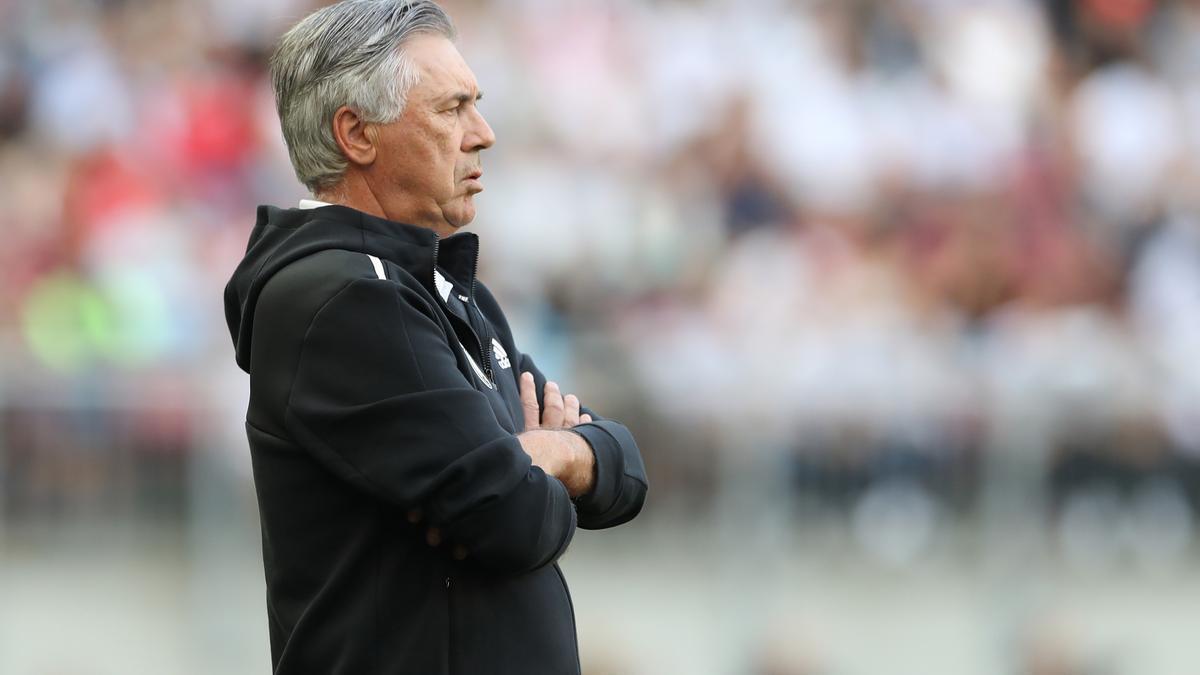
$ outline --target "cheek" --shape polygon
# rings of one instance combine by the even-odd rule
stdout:
[[[397,137],[393,146],[400,157],[399,162],[407,176],[399,182],[409,185],[409,189],[431,197],[441,204],[445,204],[460,196],[460,185],[456,179],[459,175],[461,135],[460,126],[457,120],[436,116],[426,117],[415,117],[409,120],[409,132]]]
[[[453,141],[456,125],[446,120],[436,118],[421,120],[414,133],[408,138],[401,141],[396,147],[401,154],[407,156],[427,185],[444,189],[453,183],[453,175],[457,154],[457,147]]]
[[[451,139],[447,139],[443,144],[441,150],[444,161],[444,165],[448,171],[452,172],[456,171],[460,163],[460,158],[459,145]]]

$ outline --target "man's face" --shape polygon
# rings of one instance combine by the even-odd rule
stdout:
[[[474,76],[453,43],[442,36],[418,35],[405,42],[404,50],[420,73],[419,81],[409,92],[404,112],[397,122],[376,126],[378,155],[372,189],[389,219],[430,227],[444,237],[472,221],[475,214],[473,195],[482,192],[480,151],[494,144],[494,134],[475,104],[480,96]]]

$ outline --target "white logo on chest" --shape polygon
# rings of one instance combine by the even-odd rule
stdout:
[[[497,340],[493,338],[492,343],[494,356],[498,366],[502,369],[511,369],[511,364],[508,355],[502,346]]]

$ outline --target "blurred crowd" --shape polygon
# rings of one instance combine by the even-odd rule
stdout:
[[[1200,361],[1187,355],[1200,341],[1200,3],[1195,0],[677,0],[461,0],[445,3],[459,26],[460,46],[486,94],[482,107],[499,140],[484,156],[486,191],[476,199],[486,281],[509,309],[519,339],[540,364],[638,432],[659,502],[703,508],[740,467],[765,466],[785,482],[800,514],[820,510],[849,515],[868,549],[903,560],[938,513],[973,514],[994,480],[1025,476],[1068,550],[1094,557],[1119,521],[1139,551],[1171,557],[1188,548],[1200,498]],[[233,375],[220,290],[244,248],[257,203],[292,204],[305,195],[286,161],[264,60],[280,32],[317,4],[300,0],[12,0],[0,3],[0,185],[6,245],[0,249],[1,488],[13,517],[69,507],[85,493],[100,501],[142,484],[147,509],[171,503],[170,483],[212,411],[229,414],[245,382]],[[893,541],[897,516],[917,541]],[[245,450],[231,434],[229,455]]]

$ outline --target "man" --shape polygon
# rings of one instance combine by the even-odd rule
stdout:
[[[282,38],[270,66],[283,132],[296,173],[315,195],[295,209],[260,207],[246,255],[225,290],[226,311],[239,365],[250,373],[251,398],[246,421],[261,516],[272,654],[275,673],[560,674],[580,672],[572,605],[557,563],[577,526],[596,530],[624,523],[638,514],[646,493],[645,473],[638,449],[624,426],[598,417],[544,378],[528,356],[518,351],[498,302],[475,277],[478,241],[474,234],[454,234],[474,218],[474,195],[482,190],[480,154],[495,138],[476,105],[480,95],[474,77],[452,42],[455,32],[448,17],[432,1],[346,0],[309,15]]]

